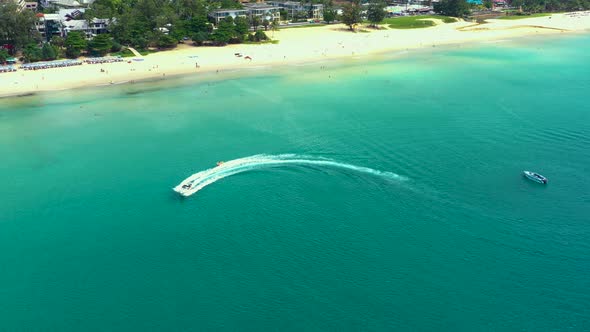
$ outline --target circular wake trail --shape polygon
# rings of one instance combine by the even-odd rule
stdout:
[[[174,190],[185,196],[189,196],[197,192],[207,186],[229,176],[249,171],[272,167],[277,167],[285,165],[306,165],[344,169],[399,181],[407,180],[406,178],[393,172],[381,171],[365,167],[342,163],[333,160],[320,158],[314,158],[289,154],[281,155],[258,155],[232,160],[224,163],[219,166],[193,174],[178,185]]]

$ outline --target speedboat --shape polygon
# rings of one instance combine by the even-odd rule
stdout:
[[[189,196],[194,192],[195,188],[194,184],[194,179],[189,178],[185,180],[180,184],[174,188],[172,189],[177,192],[183,196]]]
[[[529,171],[524,171],[523,173],[525,177],[529,179],[538,183],[547,184],[548,181],[547,178],[537,173]]]

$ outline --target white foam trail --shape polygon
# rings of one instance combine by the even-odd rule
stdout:
[[[197,192],[207,186],[223,178],[244,172],[258,169],[292,164],[299,165],[310,165],[345,169],[377,176],[399,181],[407,180],[406,178],[393,172],[381,171],[369,168],[339,162],[328,159],[320,158],[312,159],[306,156],[299,156],[291,154],[284,154],[280,155],[258,155],[232,160],[224,163],[219,166],[196,173],[187,178],[173,189],[184,196],[189,196]],[[190,188],[182,187],[190,184]]]

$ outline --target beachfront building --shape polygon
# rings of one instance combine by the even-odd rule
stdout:
[[[289,1],[270,1],[266,4],[277,7],[286,11],[289,18],[300,16],[302,14],[312,19],[319,20],[323,20],[323,4],[314,4],[308,3],[302,4],[301,2]]]
[[[91,38],[99,34],[107,33],[109,21],[108,19],[102,19],[94,18],[90,21],[83,19],[83,15],[86,10],[85,8],[72,8],[70,9],[61,9],[57,12],[60,17],[63,28],[63,36],[65,37],[69,32],[78,31],[84,34],[87,38]]]
[[[55,14],[47,14],[39,13],[37,14],[38,20],[36,24],[36,28],[39,32],[45,41],[50,41],[53,36],[66,37],[69,32],[76,31],[82,32],[87,38],[91,38],[99,34],[107,33],[108,31],[109,20],[94,18],[89,21],[82,19],[85,8],[74,8],[72,9],[61,9]]]
[[[50,41],[53,36],[59,36],[59,37],[63,36],[62,31],[62,22],[60,16],[57,14],[48,14],[38,13],[37,15],[38,19],[36,23],[36,28],[39,32],[45,41]]]
[[[40,0],[40,4],[43,8],[60,9],[71,9],[87,7],[95,1],[93,0]]]
[[[90,22],[83,20],[71,20],[62,22],[63,26],[63,34],[65,37],[69,33],[75,31],[79,31],[88,38],[92,38],[97,35],[107,33],[109,20],[107,19],[103,19],[93,18]]]
[[[274,21],[275,20],[280,20],[280,8],[278,7],[263,3],[252,3],[248,4],[244,4],[245,9],[248,11],[248,17],[258,17],[262,20]]]
[[[213,19],[215,24],[217,25],[222,20],[228,17],[232,17],[234,19],[237,17],[247,17],[248,15],[248,11],[243,9],[226,9],[224,10],[218,10],[214,11],[209,14],[209,17]]]
[[[36,2],[25,2],[25,8],[28,10],[34,11],[36,12],[38,7],[38,3]]]
[[[324,8],[323,4],[308,4],[304,6],[306,7],[310,7],[306,10],[311,13],[311,18],[315,20],[323,20],[323,12]]]
[[[509,2],[506,0],[493,0],[492,2],[495,8],[504,8],[509,6]]]
[[[405,5],[401,6],[398,5],[394,6],[386,6],[385,10],[388,17],[398,16],[413,15],[417,15],[432,14],[434,13],[433,8],[429,6],[417,5]]]

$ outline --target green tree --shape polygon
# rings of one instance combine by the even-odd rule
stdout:
[[[269,26],[270,26],[270,21],[266,19],[265,18],[262,22],[263,28],[264,26],[265,31],[267,31]]]
[[[87,43],[86,41],[80,32],[75,31],[68,34],[65,40],[66,54],[69,57],[74,58],[79,57],[81,53],[86,47]]]
[[[119,43],[115,41],[113,41],[112,43],[111,50],[109,51],[114,52],[120,52],[122,49],[122,45]]]
[[[218,3],[220,4],[220,8],[223,9],[239,9],[243,8],[243,7],[239,1],[233,0],[219,0]]]
[[[240,17],[236,17],[234,21],[235,25],[235,30],[237,34],[242,36],[247,34],[249,29],[249,23],[247,18],[238,16]]]
[[[176,15],[182,20],[189,20],[194,17],[199,16],[207,16],[207,8],[206,10],[207,3],[203,0],[171,0],[170,3]]]
[[[35,24],[38,19],[32,11],[26,10],[20,11],[16,5],[12,1],[8,1],[8,3],[0,3],[0,44],[8,44],[13,46],[11,52],[15,53],[23,49],[30,44],[37,43],[41,40],[41,36],[35,28]]]
[[[26,62],[34,62],[42,60],[42,51],[37,44],[28,44],[23,51],[23,58],[24,56]]]
[[[336,11],[331,7],[325,7],[323,14],[324,21],[328,23],[329,24],[336,20]]]
[[[483,3],[484,7],[488,9],[491,9],[493,6],[492,0],[484,0]]]
[[[468,15],[470,12],[469,6],[466,0],[442,0],[437,3],[435,3],[434,7],[434,11],[439,14],[447,16],[462,17]]]
[[[289,15],[288,10],[287,12],[284,8],[280,8],[279,11],[279,12],[281,19],[285,21],[289,19]]]
[[[97,0],[92,3],[92,5],[89,9],[85,11],[85,15],[91,19],[97,17],[102,18],[106,18],[111,19],[117,16],[120,12],[124,10],[125,3],[121,0]]]
[[[63,47],[65,43],[65,42],[64,38],[57,36],[53,36],[50,41],[51,45],[54,47],[56,54],[56,58],[60,58],[64,56]]]
[[[235,33],[235,28],[233,18],[230,16],[225,18],[220,21],[217,28],[212,35],[212,39],[216,45],[225,45],[230,42],[230,40],[234,37]]]
[[[195,44],[199,46],[200,46],[211,37],[209,33],[208,32],[200,31],[192,35],[192,39]]]
[[[7,62],[6,61],[10,56],[6,50],[2,48],[0,48],[0,64],[3,63]]]
[[[157,44],[158,48],[172,48],[176,46],[178,42],[176,39],[168,35],[164,34],[162,34],[159,38]]]
[[[385,3],[378,1],[374,2],[370,2],[367,12],[367,19],[371,22],[374,27],[377,27],[378,24],[384,20],[385,16]]]
[[[259,17],[255,16],[251,16],[250,19],[250,23],[253,29],[256,31],[261,22]]]
[[[183,38],[191,35],[192,33],[189,29],[189,21],[182,21],[182,20],[175,23],[171,28],[169,33],[172,37],[178,41],[183,39]]]
[[[41,50],[43,60],[55,60],[57,57],[57,53],[55,47],[49,43],[44,43],[44,44]]]
[[[265,32],[261,30],[257,30],[254,35],[255,40],[258,41],[263,41],[268,40],[268,37],[265,33]]]
[[[110,52],[113,44],[110,34],[99,34],[92,39],[88,44],[88,50],[92,55],[103,56]]]
[[[62,37],[58,36],[53,36],[50,41],[52,45],[53,45],[59,48],[63,47],[65,43],[65,41]]]
[[[344,24],[348,25],[350,30],[354,32],[354,26],[361,22],[361,9],[360,0],[354,0],[350,2],[345,4],[342,9],[343,11],[341,19]]]
[[[189,22],[189,29],[192,33],[203,32],[208,32],[208,33],[212,32],[212,27],[210,23],[207,20],[206,16],[202,15],[192,17]]]

